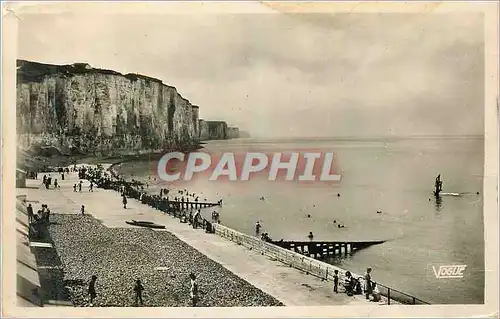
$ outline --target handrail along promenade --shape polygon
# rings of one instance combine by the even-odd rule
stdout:
[[[340,268],[301,254],[293,251],[282,248],[274,244],[267,242],[256,237],[244,234],[220,224],[214,224],[215,233],[220,236],[236,243],[249,249],[260,253],[273,259],[321,279],[325,281],[333,281],[334,270],[338,270],[340,278],[345,276],[346,270]],[[409,294],[400,291],[377,282],[381,295],[387,298],[387,303],[391,305],[391,301],[401,304],[425,305],[429,303]],[[354,278],[358,278],[363,276],[351,273]]]

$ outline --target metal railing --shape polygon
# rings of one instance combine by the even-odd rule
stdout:
[[[241,233],[219,224],[214,224],[215,233],[220,236],[236,243],[249,249],[260,253],[276,261],[278,261],[305,273],[316,277],[324,281],[333,281],[334,271],[337,269],[340,281],[345,276],[346,270],[340,268],[290,250],[285,249],[270,243],[264,241],[258,238]],[[409,294],[400,291],[376,282],[381,295],[385,297],[386,303],[390,305],[390,303],[416,305],[424,305],[429,303]],[[358,278],[363,276],[351,272],[354,278]]]

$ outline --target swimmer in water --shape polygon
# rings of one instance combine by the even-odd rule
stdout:
[[[314,236],[312,232],[309,232],[308,238],[311,240],[313,240]]]

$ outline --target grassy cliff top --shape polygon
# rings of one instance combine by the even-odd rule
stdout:
[[[171,88],[175,89],[175,87],[165,85],[161,80],[154,78],[138,74],[123,74],[116,71],[104,69],[94,68],[86,63],[77,63],[65,65],[55,65],[23,60],[17,60],[17,79],[18,83],[39,82],[43,80],[47,76],[53,75],[70,76],[80,74],[104,74],[122,76],[132,81],[140,79],[159,83]]]

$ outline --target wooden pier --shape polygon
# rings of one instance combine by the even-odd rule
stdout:
[[[365,248],[369,246],[383,243],[386,242],[382,240],[380,241],[351,241],[347,242],[325,241],[271,241],[271,243],[278,246],[316,259],[320,259],[332,256],[346,256],[351,254],[358,250]]]

